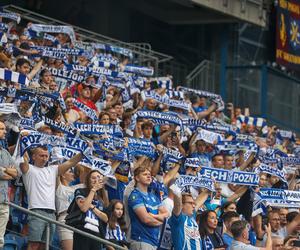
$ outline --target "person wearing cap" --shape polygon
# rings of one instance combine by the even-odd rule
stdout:
[[[79,97],[76,99],[80,102],[84,104],[90,108],[96,111],[96,112],[98,116],[98,111],[96,106],[94,102],[91,99],[91,86],[85,82],[83,83],[78,85],[77,89],[78,91]]]

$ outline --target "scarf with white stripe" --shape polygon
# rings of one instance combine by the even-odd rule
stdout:
[[[218,144],[217,142],[216,146],[220,151],[229,151],[233,150],[234,151],[245,150],[257,153],[259,149],[258,145],[254,142],[248,141],[218,141]]]
[[[74,127],[78,129],[80,132],[80,134],[89,134],[87,135],[94,134],[100,135],[104,134],[113,135],[119,137],[123,137],[123,134],[119,125],[113,125],[115,124],[109,125],[96,124],[78,123],[73,123]]]
[[[4,10],[0,11],[0,17],[10,19],[16,21],[18,23],[20,23],[21,18],[19,14],[12,12],[6,13],[8,12],[4,12],[2,11]]]
[[[211,100],[217,104],[217,111],[220,111],[224,109],[224,103],[221,96],[207,91],[198,90],[180,86],[179,89],[180,90],[186,93],[193,93],[197,95],[207,97],[211,99]]]
[[[92,109],[83,103],[75,99],[73,101],[74,106],[81,110],[86,116],[90,117],[93,121],[97,121],[98,119],[98,117],[96,111],[93,109]]]
[[[40,33],[63,33],[69,35],[69,36],[71,40],[72,44],[74,44],[76,40],[75,33],[72,26],[53,25],[39,24],[31,24],[28,30],[30,31],[34,31]]]
[[[0,68],[0,79],[2,80],[14,82],[19,84],[28,86],[29,85],[29,81],[26,75],[13,71],[6,69]]]
[[[106,176],[107,175],[111,172],[111,166],[109,162],[97,157],[90,156],[88,161],[88,159],[87,158],[83,158],[80,163],[80,164],[84,165],[93,169],[97,169],[101,172],[100,173]],[[70,159],[75,156],[78,152],[78,150],[72,149],[68,147],[54,146],[51,152],[51,161],[53,162],[62,161]]]
[[[125,57],[133,58],[133,54],[131,50],[115,46],[111,45],[104,44],[100,43],[91,43],[92,47],[95,49],[99,49],[107,51],[109,51],[123,55],[127,56]]]
[[[201,167],[200,173],[198,173],[200,177],[210,178],[215,180],[218,182],[228,183],[232,183],[240,185],[257,186],[258,186],[259,181],[259,177],[256,173],[240,171],[226,170],[217,168]]]
[[[63,69],[51,68],[47,67],[49,68],[46,68],[53,76],[58,77],[69,80],[77,82],[83,82],[85,78],[85,76],[77,73],[78,72],[65,70]]]
[[[78,152],[82,152],[89,160],[92,154],[92,153],[86,141],[84,141],[78,138],[65,137],[61,137],[50,135],[44,134],[34,131],[28,131],[29,135],[25,136],[24,135],[20,141],[20,152],[21,156],[29,149],[39,146],[43,145],[44,146],[53,145],[65,147],[76,150]]]
[[[197,131],[197,135],[195,141],[202,140],[208,143],[213,144],[224,139],[224,138],[221,134],[213,132],[203,129],[198,129]]]
[[[259,174],[259,173],[263,172],[264,173],[270,174],[270,175],[278,177],[279,179],[285,183],[287,183],[285,176],[285,171],[283,170],[281,170],[275,167],[269,166],[263,163],[254,171]]]
[[[242,124],[252,125],[256,127],[260,127],[262,132],[264,136],[266,136],[268,132],[268,129],[266,121],[262,118],[253,117],[241,115],[237,117],[236,125],[240,130],[242,126]]]
[[[180,175],[176,180],[174,184],[170,186],[170,188],[175,194],[176,195],[181,195],[181,192],[186,186],[190,186],[200,188],[205,188],[211,191],[215,191],[214,185],[214,181],[211,179],[203,177],[192,176],[188,175]]]
[[[268,188],[262,188],[258,193],[254,193],[254,203],[252,216],[255,216],[260,213],[264,210],[266,211],[266,206],[279,207],[296,208],[300,208],[300,192],[296,191],[285,190]]]
[[[8,25],[4,23],[0,22],[0,30],[4,31],[2,32],[7,32],[8,28]]]
[[[175,124],[181,126],[182,126],[182,121],[180,117],[178,115],[174,113],[168,112],[163,113],[155,111],[148,111],[138,110],[132,117],[130,127],[131,130],[134,130],[136,123],[136,119],[139,118],[143,118],[151,120],[154,124]]]
[[[124,68],[124,72],[138,74],[136,75],[147,76],[151,76],[155,73],[154,72],[153,68],[144,67],[140,66],[132,65],[126,65]]]
[[[218,125],[211,124],[204,122],[206,121],[196,119],[186,118],[188,119],[183,119],[182,124],[183,122],[183,125],[193,128],[195,127],[199,127],[204,129],[209,130],[220,133],[226,133],[230,134],[234,136],[236,135],[236,132],[232,130],[232,128],[228,126]]]
[[[158,94],[154,91],[142,91],[141,95],[143,99],[144,100],[153,99],[159,102],[160,103],[167,105],[171,107],[179,108],[184,110],[189,111],[190,109],[190,105],[184,101],[177,100],[171,99],[167,96],[162,96]]]

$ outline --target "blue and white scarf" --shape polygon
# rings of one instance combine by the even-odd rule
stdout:
[[[85,77],[84,75],[78,74],[78,73],[74,71],[70,71],[61,69],[51,68],[46,68],[53,76],[58,77],[69,80],[77,82],[79,82],[79,83],[84,81]]]
[[[74,44],[76,40],[75,33],[72,26],[51,25],[41,24],[31,24],[29,27],[29,31],[34,31],[40,33],[63,33],[69,35],[69,36],[71,40],[72,44]]]
[[[168,162],[177,163],[179,163],[182,159],[183,161],[184,157],[179,151],[171,149],[172,148],[163,147],[162,150],[164,156],[164,160]]]
[[[67,70],[76,71],[82,71],[88,74],[90,74],[98,77],[102,75],[109,76],[115,78],[122,78],[126,79],[130,76],[129,73],[113,71],[109,69],[103,67],[99,67],[95,66],[91,67],[84,66],[73,64],[69,64],[65,65],[65,67]]]
[[[195,141],[202,140],[208,143],[213,144],[217,143],[218,142],[223,140],[224,138],[221,134],[213,132],[203,129],[198,129],[197,131],[197,135]]]
[[[96,124],[78,123],[73,123],[74,127],[78,129],[80,132],[80,134],[95,134],[100,135],[104,134],[111,135],[119,137],[123,137],[123,134],[119,125],[106,125]]]
[[[154,91],[142,91],[141,95],[144,100],[151,99],[153,99],[159,102],[160,103],[167,105],[171,107],[179,108],[184,110],[188,111],[190,110],[190,106],[187,102],[179,100],[175,100],[171,99],[167,96],[163,97],[164,96],[161,96]]]
[[[111,171],[111,166],[109,162],[102,159],[98,157],[97,158],[92,156],[88,158],[90,159],[84,158],[82,159],[81,164],[92,168],[93,169],[98,169],[104,176],[108,175]],[[71,159],[73,157],[78,153],[78,150],[76,150],[66,147],[62,147],[56,146],[52,149],[51,156],[51,160],[54,161],[58,161]]]
[[[295,140],[296,134],[291,131],[281,130],[277,130],[276,135],[279,140],[288,139],[294,142]]]
[[[249,172],[239,171],[228,170],[222,169],[205,167],[201,167],[200,174],[198,175],[202,177],[214,179],[219,182],[230,183],[238,184],[239,185],[258,186],[259,181],[259,177],[257,174]]]
[[[70,136],[74,137],[78,135],[77,129],[72,126],[67,125],[61,122],[61,123],[58,122],[47,117],[43,116],[42,119],[46,125],[47,125],[53,128],[63,132],[68,136]]]
[[[182,126],[182,121],[180,117],[174,113],[171,113],[167,112],[163,113],[155,111],[148,111],[138,110],[132,117],[130,128],[133,130],[136,124],[136,119],[138,118],[142,118],[149,119],[152,121],[156,124],[175,124],[181,126]]]
[[[44,33],[43,38],[43,39],[48,40],[52,42],[54,46],[57,46],[59,43],[58,39],[56,37],[46,33]]]
[[[206,97],[210,98],[213,102],[217,104],[217,111],[222,111],[224,108],[224,101],[223,101],[221,96],[207,91],[198,90],[184,87],[179,87],[179,91],[180,90],[186,93],[193,93],[197,95]]]
[[[300,208],[300,192],[296,191],[285,190],[268,188],[262,188],[257,194],[256,192],[254,203],[256,206],[255,205],[254,209],[258,207],[258,203],[259,204],[263,207],[269,206],[276,207],[298,208]]]
[[[0,22],[0,30],[4,32],[7,32],[8,28],[8,25],[4,23]]]
[[[138,74],[136,75],[147,76],[152,76],[154,72],[153,68],[144,67],[140,66],[130,65],[126,65],[124,68],[124,72]]]
[[[186,186],[190,186],[200,188],[205,188],[211,191],[214,191],[214,181],[211,179],[203,177],[199,177],[187,175],[180,175],[176,180],[174,184],[170,187],[175,193],[176,194],[178,190],[183,190]]]
[[[10,19],[16,21],[18,23],[20,23],[21,19],[20,15],[16,13],[12,12],[7,13],[2,11],[0,11],[0,17]]]
[[[268,132],[268,129],[266,121],[262,118],[253,117],[241,115],[237,117],[236,125],[240,130],[241,128],[243,123],[248,125],[252,125],[256,127],[260,127],[262,132],[264,136],[266,136]]]
[[[170,97],[168,98],[178,98],[183,99],[185,98],[184,93],[185,92],[172,90],[167,89],[166,91],[166,95]]]
[[[272,167],[262,163],[256,170],[255,172],[259,174],[259,173],[263,172],[264,173],[270,174],[270,175],[278,177],[279,179],[286,183],[287,182],[285,176],[285,171],[283,170],[277,169],[279,168]]]
[[[100,43],[91,43],[92,47],[95,49],[99,49],[107,51],[109,51],[123,55],[130,58],[133,58],[133,54],[131,50],[115,46],[111,45],[104,44]]]
[[[196,127],[200,127],[204,129],[213,131],[221,133],[226,133],[230,134],[234,136],[236,135],[235,131],[233,131],[231,127],[221,125],[217,125],[209,124],[205,122],[202,120],[187,118],[189,119],[183,119],[183,125],[193,128]]]
[[[97,121],[98,119],[98,117],[96,111],[90,108],[86,105],[75,99],[73,101],[74,106],[81,110],[86,116],[90,117],[93,121]]]
[[[154,78],[150,78],[149,81],[152,82],[156,82],[158,88],[162,88],[172,90],[173,86],[173,83],[171,78],[167,77],[158,77]],[[145,81],[142,82],[145,83]]]
[[[14,82],[19,84],[28,86],[29,85],[29,81],[26,75],[24,74],[13,71],[6,69],[0,68],[0,79],[2,80]]]
[[[35,123],[34,119],[28,118],[22,118],[20,122],[20,127],[23,129],[35,130]]]
[[[218,144],[217,142],[216,146],[220,151],[234,151],[245,150],[257,153],[259,149],[258,145],[254,142],[248,141],[218,141]]]

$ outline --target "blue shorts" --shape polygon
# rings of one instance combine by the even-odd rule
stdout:
[[[45,243],[46,241],[47,222],[40,219],[32,215],[29,215],[28,217],[29,233],[28,237],[28,241],[33,242],[40,242]],[[31,211],[39,214],[53,220],[56,220],[55,212],[47,209],[31,209]],[[50,224],[50,237],[49,242],[51,243],[55,229],[55,224]]]

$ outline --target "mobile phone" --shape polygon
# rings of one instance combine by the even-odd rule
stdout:
[[[293,242],[293,246],[300,247],[300,240],[296,240],[294,241]]]

